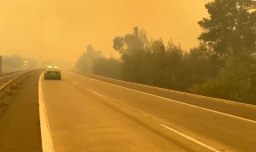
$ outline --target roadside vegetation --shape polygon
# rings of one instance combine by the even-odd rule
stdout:
[[[148,39],[146,31],[142,30],[137,27],[133,27],[133,32],[122,36],[118,36],[113,39],[113,48],[121,55],[120,59],[108,58],[103,58],[101,51],[95,51],[90,44],[87,48],[87,52],[82,55],[77,61],[76,68],[82,71],[112,78],[175,90],[193,93],[208,96],[249,103],[256,104],[256,60],[255,56],[256,32],[256,13],[253,9],[255,4],[250,0],[227,0],[223,1],[219,0],[214,1],[206,4],[205,6],[210,16],[209,18],[204,18],[197,23],[204,31],[198,36],[199,45],[189,50],[183,50],[179,44],[174,44],[170,39],[166,45],[162,39]]]
[[[39,63],[35,60],[27,57],[23,57],[19,55],[11,55],[9,56],[3,56],[2,63],[4,68],[13,69],[18,69],[23,67],[23,65],[24,61],[28,61],[28,62],[32,67],[33,69],[33,66],[37,66],[38,64]]]

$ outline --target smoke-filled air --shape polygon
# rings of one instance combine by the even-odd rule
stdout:
[[[198,44],[197,37],[200,34],[201,30],[197,23],[202,17],[208,16],[204,5],[208,0],[200,0],[196,2],[192,0],[180,1],[154,0],[111,0],[107,1],[103,0],[19,0],[0,0],[0,31],[1,35],[0,40],[0,55],[19,55],[33,58],[37,60],[46,61],[54,61],[64,63],[73,64],[80,54],[86,51],[87,45],[91,45],[100,50],[107,57],[119,57],[119,53],[114,50],[112,42],[113,38],[119,35],[123,35],[132,31],[133,26],[138,26],[147,30],[148,37],[162,38],[166,41],[171,37],[175,43],[181,43],[184,49],[187,49]]]
[[[64,69],[74,69],[81,72],[99,75],[149,85],[176,90],[245,102],[253,102],[256,96],[252,93],[255,88],[252,84],[256,78],[254,74],[254,64],[253,52],[255,48],[255,16],[253,8],[254,4],[250,0],[230,1],[223,2],[219,1],[201,0],[172,1],[162,0],[126,0],[122,1],[114,0],[105,1],[101,0],[42,0],[38,1],[30,0],[18,0],[14,1],[2,0],[0,4],[0,48],[3,59],[3,66],[7,68],[18,68],[23,66],[25,59],[32,66],[38,62],[42,65],[53,64],[57,65]]]
[[[256,152],[256,0],[0,0],[0,152],[18,151],[23,152]]]

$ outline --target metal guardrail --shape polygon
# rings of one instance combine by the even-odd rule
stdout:
[[[32,70],[25,70],[20,72],[14,73],[0,77],[0,79],[3,78],[10,77],[16,75],[16,76],[7,82],[0,86],[0,99],[4,98],[7,95],[11,93],[11,89],[16,87],[17,85],[18,84],[23,80],[25,79],[29,72],[30,73],[38,69],[34,69]]]
[[[7,73],[0,75],[0,80],[6,78],[10,77],[21,74],[22,73],[26,71],[17,71],[15,72]]]
[[[27,70],[17,70],[19,71],[15,71],[3,73],[0,74],[0,79],[5,76],[11,75],[15,75],[16,73],[20,73],[25,71],[29,71]]]

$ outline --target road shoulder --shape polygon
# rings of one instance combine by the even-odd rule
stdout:
[[[0,116],[0,151],[7,152],[22,152],[20,151],[29,152],[42,152],[39,117],[38,94],[38,83],[39,77],[42,71],[37,71],[30,73],[26,79],[24,79],[22,83],[18,85],[17,89],[14,89],[11,95],[5,98],[0,101],[2,106],[0,107],[1,111]]]

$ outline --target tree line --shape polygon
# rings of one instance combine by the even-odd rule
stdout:
[[[187,51],[182,49],[180,45],[173,43],[170,39],[166,45],[162,39],[148,39],[146,31],[137,27],[133,27],[133,32],[122,36],[118,36],[113,39],[113,48],[121,55],[120,59],[108,58],[103,57],[101,51],[96,51],[89,45],[86,52],[78,60],[76,66],[77,69],[99,75],[127,81],[181,91],[247,103],[256,104],[256,60],[255,55],[256,33],[256,19],[255,4],[250,0],[235,0],[229,1],[215,0],[204,5],[210,16],[209,18],[204,18],[197,23],[204,31],[198,36],[199,45]]]
[[[35,68],[38,64],[39,63],[35,60],[31,58],[27,57],[23,57],[19,55],[10,55],[8,56],[3,56],[2,61],[2,63],[3,67],[16,69],[17,68],[22,68],[23,66],[24,61],[28,61],[32,68],[35,66]]]

